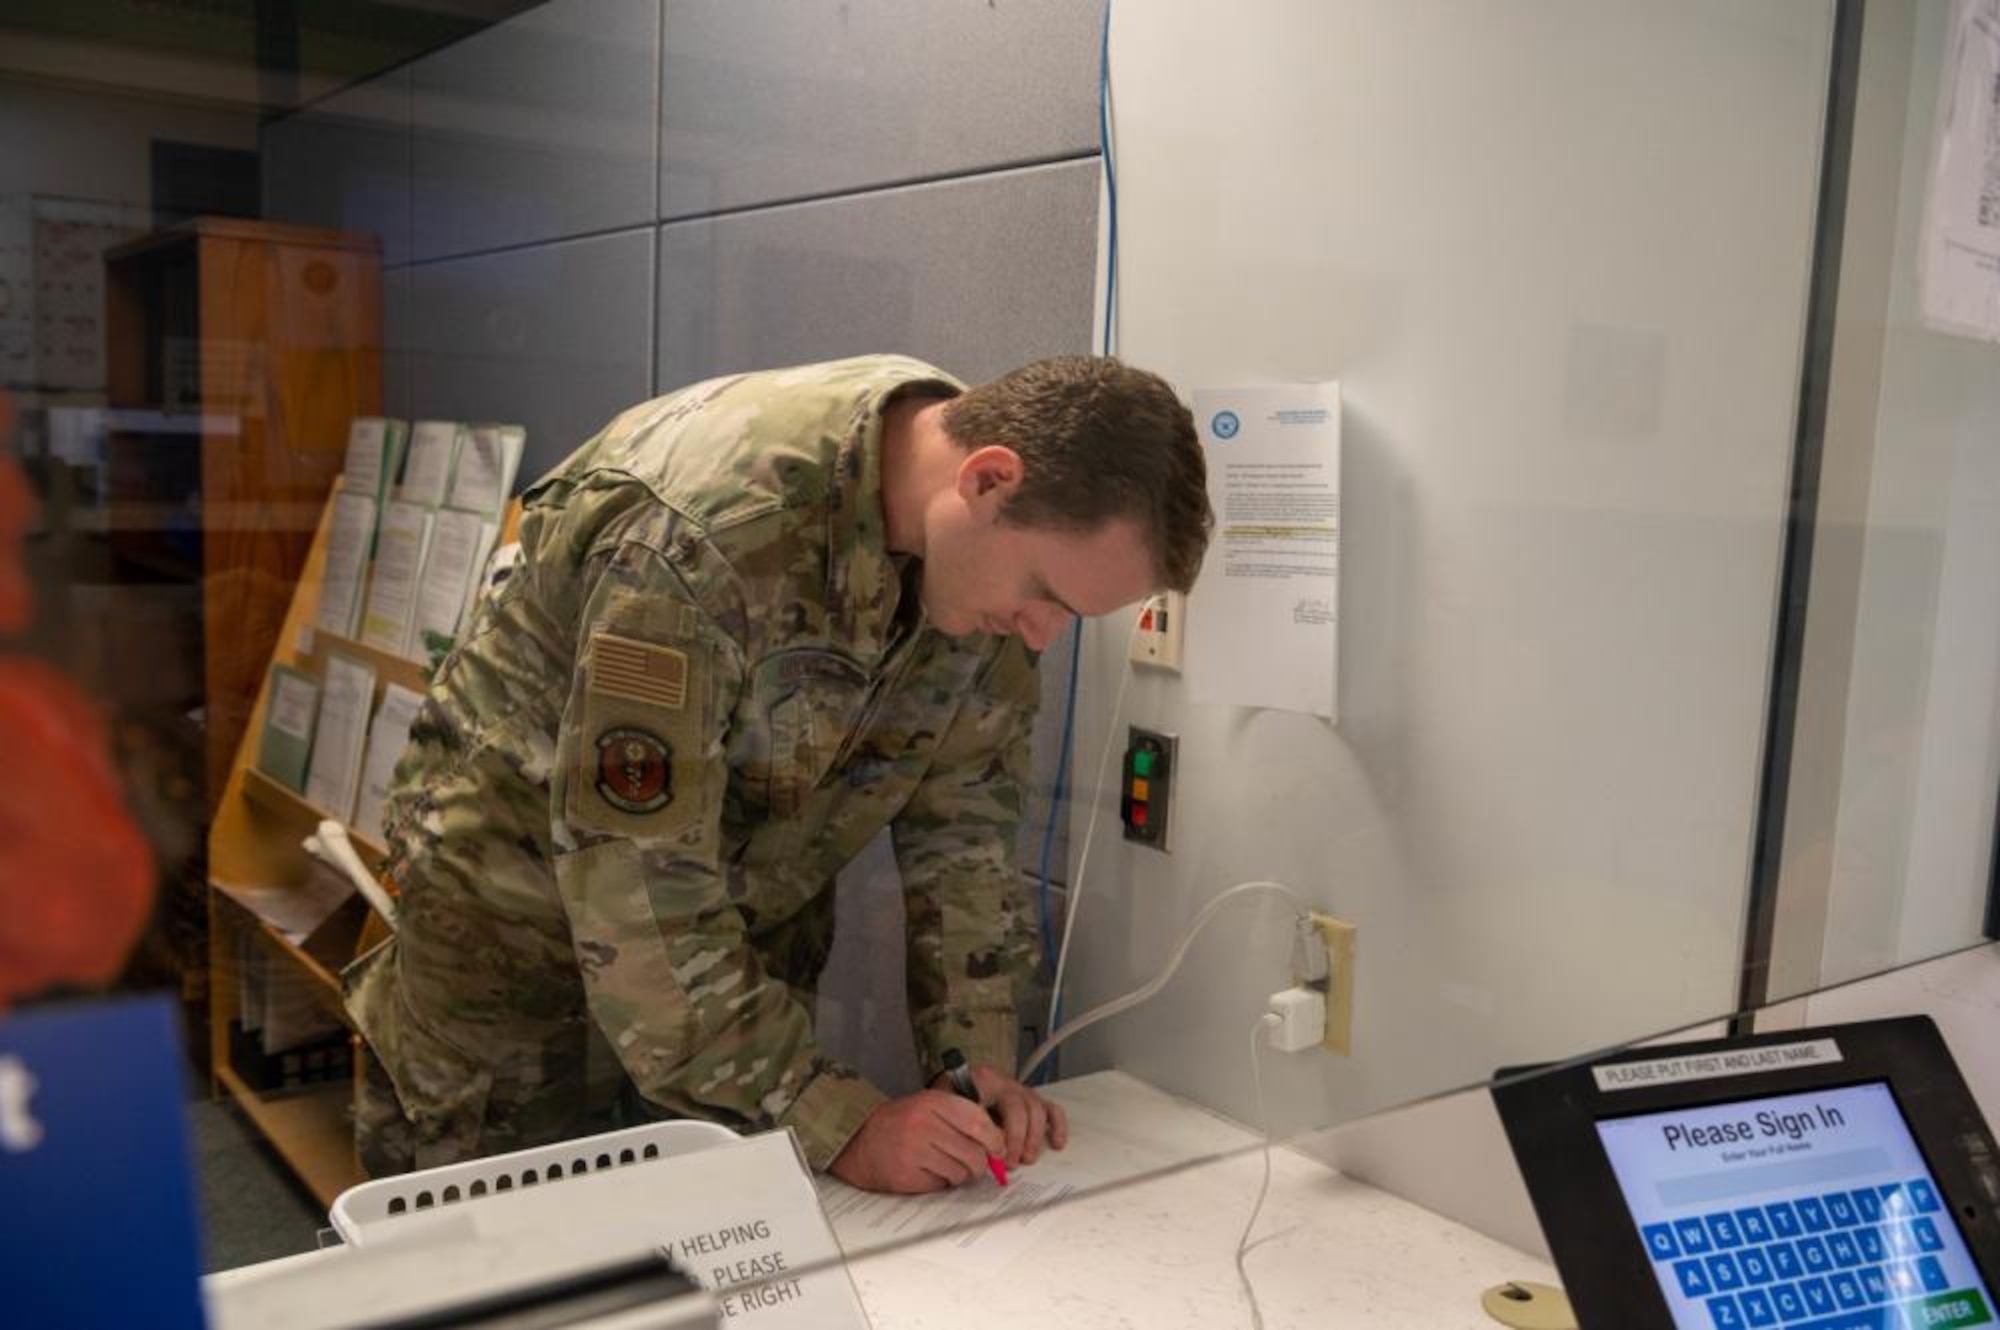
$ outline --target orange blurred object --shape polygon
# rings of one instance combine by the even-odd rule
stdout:
[[[16,999],[62,984],[104,984],[116,976],[150,915],[155,878],[151,849],[124,806],[102,725],[88,697],[70,680],[39,660],[0,656],[0,733],[7,747],[0,759],[0,1013]],[[0,632],[13,633],[26,626],[33,609],[20,546],[33,507],[28,487],[11,458],[0,456]],[[0,440],[11,434],[11,406],[0,392]]]
[[[115,978],[150,914],[154,873],[150,848],[128,815],[107,757],[106,738],[86,696],[70,681],[39,661],[0,658],[0,732],[8,736],[6,759],[0,763],[0,1011],[17,998],[60,984],[103,984]]]

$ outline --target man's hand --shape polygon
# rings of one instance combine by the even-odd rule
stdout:
[[[945,1091],[925,1090],[878,1105],[829,1166],[829,1171],[845,1182],[865,1190],[910,1193],[943,1190],[985,1173],[987,1154],[1001,1154],[1007,1140],[983,1107]]]
[[[997,1151],[1009,1167],[1033,1164],[1040,1156],[1045,1143],[1056,1151],[1066,1147],[1068,1135],[1066,1114],[1062,1108],[990,1064],[975,1064],[971,1070],[983,1104],[998,1118],[1005,1139],[1005,1152]]]

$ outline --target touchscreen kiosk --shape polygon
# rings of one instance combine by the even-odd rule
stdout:
[[[1493,1093],[1551,1249],[1582,1326],[1669,1330],[1902,1330],[1995,1325],[1999,1261],[2000,1153],[1932,1023],[1914,1018],[1646,1049],[1572,1067],[1503,1070]]]

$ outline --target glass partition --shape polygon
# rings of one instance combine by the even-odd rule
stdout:
[[[1111,41],[1119,208],[1117,345],[1191,391],[1337,379],[1341,417],[1338,645],[1314,667],[1337,675],[1337,718],[1203,704],[1200,679],[1126,671],[1123,620],[1088,629],[1075,755],[1080,776],[1134,724],[1179,734],[1175,848],[1165,856],[1099,836],[1086,869],[1069,1006],[1075,1012],[1151,976],[1196,908],[1238,880],[1277,879],[1358,928],[1354,1058],[1283,1061],[1271,1070],[1274,1103],[1289,1122],[1333,1122],[1528,1063],[1729,1014],[1738,1001],[1756,874],[1793,536],[1795,481],[1817,443],[1801,414],[1831,303],[1820,275],[1822,185],[1848,95],[1836,8],[1570,6],[1470,15],[1454,7],[1342,5],[1252,19],[1199,9],[1174,27],[1114,16]],[[1289,974],[1289,906],[1244,903],[1190,953],[1184,983],[1080,1042],[1064,1071],[1114,1065],[1243,1119],[1251,1112],[1240,1041]],[[1234,628],[1240,658],[1268,649],[1283,621]],[[1226,511],[1207,577],[1226,575],[1232,537]],[[1255,95],[1220,70],[1258,68]],[[1185,632],[1203,635],[1198,594]]]
[[[0,361],[11,424],[0,498],[0,573],[23,568],[29,600],[0,600],[4,700],[23,716],[5,902],[71,897],[0,993],[24,1011],[100,991],[169,993],[183,1025],[210,1270],[311,1250],[334,1198],[368,1174],[354,1130],[408,1097],[354,1031],[355,958],[392,955],[419,985],[449,971],[499,1006],[534,988],[543,1043],[438,1039],[399,1074],[435,1077],[424,1160],[494,1152],[707,1104],[732,1129],[764,1130],[797,1095],[760,1070],[660,1038],[648,1021],[732,965],[772,1003],[830,1080],[900,1099],[942,1081],[924,944],[1010,921],[1019,955],[958,958],[993,1012],[948,1015],[1003,1076],[1054,1033],[1074,1033],[1032,1077],[1094,1148],[1021,1170],[1022,1190],[1062,1189],[1066,1260],[1086,1268],[1096,1232],[1160,1215],[1157,1182],[1219,1229],[1256,1190],[1263,1132],[1289,1143],[1274,1235],[1341,1195],[1328,1129],[1481,1085],[1501,1066],[1563,1060],[1672,1030],[1715,1030],[1759,1006],[1977,943],[1989,923],[2000,763],[2000,371],[1994,339],[1925,320],[1941,120],[1969,69],[1957,5],[1332,3],[923,7],[555,0],[455,8],[451,22],[306,6],[85,22],[48,11],[0,67],[0,182]],[[977,848],[924,839],[924,799],[808,836],[755,752],[718,779],[718,825],[741,833],[707,870],[730,949],[567,912],[556,872],[461,874],[509,905],[416,961],[425,913],[385,952],[404,845],[382,815],[389,790],[443,797],[400,757],[443,663],[489,632],[528,490],[633,406],[717,377],[892,352],[974,385],[1044,356],[1112,350],[1200,407],[1212,393],[1337,382],[1338,597],[1232,618],[1271,531],[1224,484],[1195,608],[1129,606],[1048,635],[1022,755],[981,748]],[[797,719],[825,689],[888,686],[818,640],[744,665],[778,705],[732,719],[717,743],[820,755],[797,799],[886,780],[890,759]],[[621,750],[565,772],[628,816],[672,819],[694,741],[627,719]],[[1354,928],[1323,987],[1348,1026],[1345,1054],[1271,1052],[1263,1017],[1320,946],[1311,912]],[[507,823],[522,862],[557,858],[553,721],[507,757],[534,795],[465,792],[460,812]],[[1330,714],[1216,700],[1276,654],[1334,700]],[[903,1246],[902,1217],[987,1215],[882,1201],[827,1183],[837,1223]],[[590,1107],[496,1132],[460,1091],[522,1096],[547,1081]],[[857,1261],[862,1301],[949,1295],[951,1265]],[[1184,667],[1133,663],[1141,613],[1178,620]],[[620,947],[661,950],[641,990],[584,996]],[[657,844],[619,880],[655,904],[686,884]],[[951,922],[950,875],[978,870],[1019,890]],[[702,678],[673,648],[632,658],[640,690]],[[857,1123],[830,1111],[792,1122],[821,1166]],[[798,929],[774,940],[757,880],[794,892]],[[1213,476],[1241,422],[1195,414]],[[548,696],[594,676],[573,659],[545,669]],[[1295,649],[1292,613],[1336,626]],[[1189,1305],[1236,1316],[1229,1285]],[[1397,1260],[1394,1215],[1371,1252]]]
[[[1962,101],[1981,56],[1977,38],[1959,32],[1951,5],[1871,9],[1860,64],[1826,429],[1796,693],[1798,723],[1784,785],[1783,859],[1768,920],[1769,974],[1763,993],[1778,999],[1963,946],[1989,930],[1997,824],[1989,809],[2000,768],[2000,629],[1986,571],[1994,566],[1996,457],[1989,441],[2000,413],[2000,353],[1990,336],[1941,325],[1925,304],[1943,305],[1950,289],[1922,265],[1943,239],[1953,204],[1947,186],[1963,164],[1939,156],[1948,140],[1964,151],[1970,130]]]
[[[1997,635],[1985,580],[1994,344],[1922,322],[1916,272],[1939,133],[1941,70],[1959,57],[1949,6],[1650,11],[1581,6],[1472,21],[1454,8],[1330,6],[1308,20],[1197,16],[1174,30],[1113,20],[1119,208],[1118,346],[1194,391],[1338,379],[1342,425],[1339,607],[1337,719],[1203,704],[1203,681],[1126,668],[1127,619],[1086,631],[1076,767],[1083,778],[1137,726],[1177,733],[1181,777],[1170,856],[1099,837],[1077,884],[1085,900],[1066,1004],[1076,1012],[1153,974],[1194,911],[1237,880],[1275,877],[1360,928],[1353,1060],[1284,1060],[1270,1073],[1283,1122],[1333,1122],[1532,1062],[1708,1019],[1979,941],[1992,877]],[[1064,1071],[1115,1066],[1246,1119],[1251,1095],[1235,1043],[1288,973],[1288,905],[1270,900],[1217,923],[1181,986],[1079,1040]],[[1299,66],[1331,59],[1342,78],[1264,78],[1253,97],[1224,74],[1287,44]],[[1226,514],[1208,574],[1232,555]],[[1239,658],[1267,648],[1237,621]]]

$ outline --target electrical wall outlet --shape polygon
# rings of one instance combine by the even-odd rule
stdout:
[[[1182,646],[1186,599],[1181,593],[1169,591],[1156,594],[1141,604],[1130,645],[1130,659],[1133,663],[1153,666],[1178,673],[1181,668]]]
[[[1327,963],[1325,1027],[1322,1046],[1331,1052],[1344,1056],[1351,1054],[1354,998],[1354,973],[1357,945],[1357,925],[1314,911],[1310,921],[1324,943]]]

